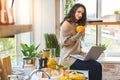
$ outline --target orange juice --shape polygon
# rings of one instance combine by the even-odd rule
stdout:
[[[56,67],[57,63],[55,58],[50,58],[47,63],[48,68],[56,69]]]
[[[43,52],[43,57],[49,58],[50,56],[50,50],[48,49],[44,49]]]

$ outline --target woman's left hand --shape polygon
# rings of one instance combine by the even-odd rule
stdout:
[[[81,50],[80,55],[85,56],[87,53],[83,51],[82,52]]]

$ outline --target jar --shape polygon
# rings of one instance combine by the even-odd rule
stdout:
[[[44,68],[48,67],[47,66],[47,64],[48,58],[44,57],[45,58],[40,58],[39,61],[39,69]]]
[[[48,58],[50,57],[50,50],[48,49],[43,49],[43,57]]]

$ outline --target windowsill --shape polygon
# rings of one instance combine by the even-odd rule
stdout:
[[[120,63],[120,57],[100,57],[98,60],[99,62],[104,63]]]

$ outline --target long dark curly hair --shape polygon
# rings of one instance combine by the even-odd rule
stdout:
[[[83,4],[79,3],[78,3],[74,5],[69,12],[64,18],[62,22],[61,21],[61,26],[65,20],[66,20],[71,23],[77,23],[79,25],[85,26],[86,24],[86,19],[87,21],[86,15],[87,15],[85,6]],[[84,12],[82,18],[80,19],[76,22],[75,15],[76,11],[79,7],[83,7],[84,8]]]

